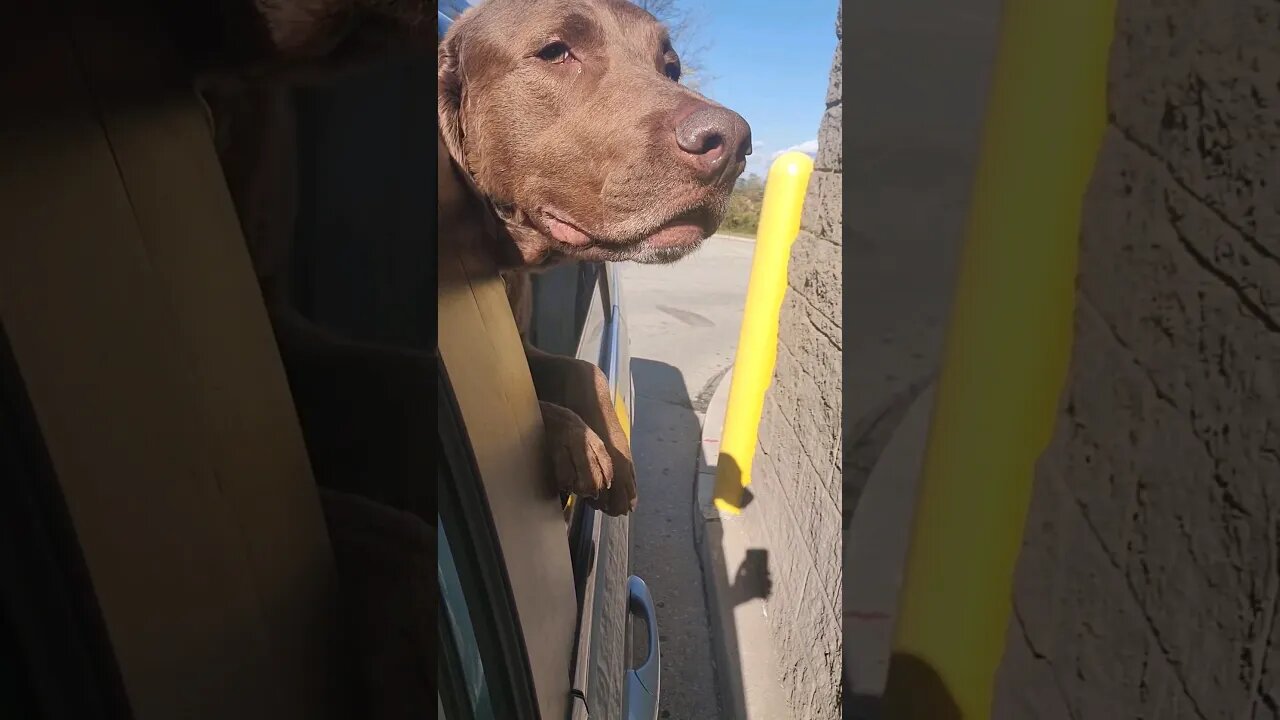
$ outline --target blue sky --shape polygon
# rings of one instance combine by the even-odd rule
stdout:
[[[797,145],[808,151],[816,150],[816,135],[825,106],[825,97],[837,40],[834,27],[839,0],[792,0],[788,2],[757,0],[681,0],[701,24],[698,39],[711,45],[700,58],[712,80],[702,89],[707,96],[739,112],[752,126],[754,150],[746,170],[764,176],[774,155]]]

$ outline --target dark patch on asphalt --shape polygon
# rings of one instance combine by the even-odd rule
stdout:
[[[849,423],[847,417],[843,443],[853,445],[849,452],[843,452],[846,461],[843,474],[842,493],[843,528],[847,530],[862,494],[873,470],[896,430],[913,404],[936,381],[937,369],[932,371],[912,381],[904,388],[891,396],[877,408],[855,423]]]
[[[715,323],[703,315],[693,312],[663,305],[655,305],[656,309],[665,313],[688,325],[695,327],[714,327]]]
[[[732,365],[727,365],[711,377],[705,384],[693,401],[693,409],[698,412],[705,413],[713,396],[722,378],[732,369]]]

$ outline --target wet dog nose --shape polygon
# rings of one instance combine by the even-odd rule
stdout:
[[[702,105],[680,118],[675,126],[676,139],[683,160],[695,169],[700,177],[709,179],[742,161],[751,151],[751,128],[740,115],[726,108],[710,105]]]

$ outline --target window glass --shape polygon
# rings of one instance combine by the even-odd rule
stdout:
[[[579,266],[579,280],[574,313],[576,334],[580,336],[584,327],[594,293],[597,287],[601,266],[596,263],[582,262]]]
[[[467,0],[440,0],[439,5],[439,12],[447,17],[451,19],[455,18],[469,7],[472,3]]]
[[[458,668],[446,668],[460,676],[462,687],[453,689],[465,693],[465,701],[457,704],[470,709],[469,717],[478,720],[496,720],[491,697],[473,621],[469,611],[455,559],[445,529],[441,525],[438,530],[438,579],[446,625],[442,630],[450,636],[441,640],[452,641],[453,651],[444,653],[446,663],[457,662]],[[441,716],[446,717],[442,707]]]

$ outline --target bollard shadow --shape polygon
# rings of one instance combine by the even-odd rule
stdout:
[[[731,575],[735,543],[726,537],[724,524],[718,520],[704,520],[697,518],[703,546],[700,556],[704,565],[704,576],[711,585],[707,594],[709,615],[714,632],[713,642],[717,643],[717,668],[722,704],[722,716],[728,718],[746,718],[748,706],[743,666],[747,661],[735,615],[735,608],[756,599],[767,600],[773,593],[772,577],[768,564],[768,550],[756,548],[747,549]],[[740,479],[741,471],[733,457],[721,454],[717,460],[717,472],[725,471]],[[745,488],[741,506],[744,512],[750,503],[750,492]],[[754,638],[750,645],[755,645],[762,641],[768,642],[769,638]]]
[[[743,474],[735,459],[721,452],[717,459],[716,471],[718,476],[723,474],[731,484],[736,484],[740,486]],[[742,488],[739,503],[739,510],[744,511],[753,502],[754,496],[749,486]]]
[[[656,598],[667,597],[667,617],[678,618],[682,612],[695,611],[705,625],[687,631],[658,622],[663,629],[664,656],[662,707],[670,718],[692,717],[679,703],[688,694],[715,693],[719,701],[720,717],[743,718],[746,706],[741,647],[733,609],[745,603],[770,597],[773,587],[767,549],[727,547],[721,522],[704,520],[698,493],[702,429],[682,372],[668,363],[633,357],[630,364],[635,391],[636,418],[632,438],[640,492],[637,516],[633,522],[633,549],[649,544],[642,534],[656,525],[641,514],[664,500],[645,498],[661,491],[672,499],[673,516],[656,523],[683,536],[669,557],[644,558],[634,553],[633,565],[661,563],[664,570],[654,578],[681,578],[683,563],[692,560],[696,593],[678,593],[656,581],[650,584]],[[647,456],[653,453],[677,453],[674,471],[665,475],[652,473],[659,464]],[[740,477],[740,470],[730,457],[717,460],[725,470]],[[710,675],[705,667],[679,667],[676,662],[698,663],[705,657],[715,669]],[[707,678],[716,687],[687,687],[688,678]],[[680,597],[691,607],[671,608],[671,598]],[[752,497],[745,490],[741,506],[749,507]],[[690,643],[707,643],[710,647],[689,647]]]
[[[867,716],[887,720],[961,720],[962,714],[955,700],[936,670],[926,661],[913,655],[896,653],[891,658],[887,683],[883,697],[879,702],[879,714]]]
[[[736,606],[757,598],[767,600],[772,593],[772,579],[768,564],[768,550],[756,548],[747,550],[746,555],[737,570],[729,587],[728,599],[731,605]]]

